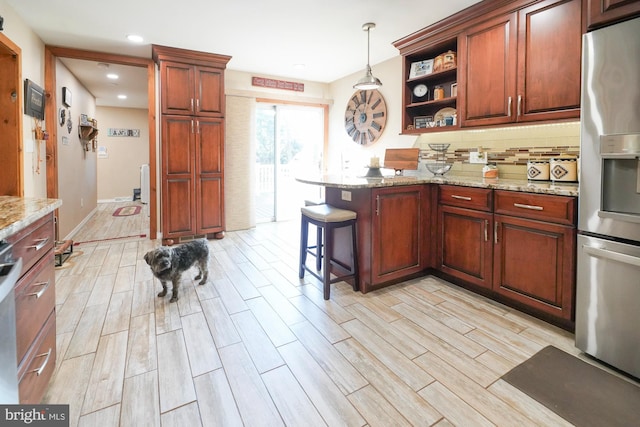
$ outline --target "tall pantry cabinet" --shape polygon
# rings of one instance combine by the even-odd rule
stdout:
[[[152,45],[153,58],[159,67],[161,110],[160,116],[161,130],[161,218],[163,243],[172,244],[181,238],[202,235],[221,239],[224,235],[224,121],[225,114],[224,72],[230,56]]]

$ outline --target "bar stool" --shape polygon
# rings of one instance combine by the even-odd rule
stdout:
[[[357,254],[356,221],[357,216],[355,212],[337,208],[327,204],[301,207],[301,232],[299,278],[304,278],[305,270],[323,282],[324,299],[328,300],[330,296],[330,284],[353,278],[353,291],[359,291],[358,258]],[[345,227],[351,227],[351,266],[347,265],[333,258],[333,248],[334,230]],[[318,236],[322,236],[322,246],[324,250],[323,256],[319,250],[315,253],[309,250],[308,241],[308,224],[314,224],[318,229]],[[322,268],[322,276],[310,269],[306,264],[306,259],[308,254],[316,257],[316,265],[318,271]],[[334,279],[330,278],[331,266],[337,267],[345,275],[337,275]],[[324,264],[320,261],[324,259]]]
[[[323,227],[317,226],[316,229],[316,245],[311,246],[307,246],[307,252],[316,257],[316,270],[319,271],[321,270],[322,258],[322,245]],[[307,199],[305,201],[305,206],[315,206],[320,205],[325,203],[322,201],[318,201]],[[310,252],[315,249],[316,253]]]

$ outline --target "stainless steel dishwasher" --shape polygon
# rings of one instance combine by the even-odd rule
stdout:
[[[15,306],[14,287],[19,278],[22,267],[21,259],[16,260],[12,259],[12,245],[0,240],[0,344],[0,388],[0,404],[15,404],[19,403],[16,344],[16,325]]]

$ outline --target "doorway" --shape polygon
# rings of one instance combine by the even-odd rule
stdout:
[[[57,103],[56,78],[56,58],[68,58],[145,68],[147,73],[148,117],[149,175],[150,183],[149,206],[149,236],[151,240],[157,238],[157,202],[156,179],[156,127],[155,110],[156,106],[155,87],[155,64],[151,59],[127,56],[52,46],[45,46],[45,89],[49,97],[45,109],[45,119],[47,123],[56,123],[57,112],[55,107]],[[46,145],[47,179],[47,196],[51,198],[58,198],[59,192],[58,173],[57,126],[51,126],[50,137]],[[56,212],[56,217],[60,213]]]
[[[23,180],[22,176],[23,150],[21,146],[22,124],[21,103],[23,102],[21,76],[21,49],[0,32],[0,93],[4,95],[0,97],[0,109],[1,113],[0,128],[0,158],[2,158],[3,165],[0,171],[0,195],[17,196],[23,196]]]
[[[325,123],[327,119],[326,108],[320,105],[283,104],[272,102],[258,102],[256,110],[256,223],[290,220],[298,216],[300,206],[304,205],[304,200],[320,200],[322,196],[320,186],[304,184],[297,181],[295,176],[321,174],[325,141]]]

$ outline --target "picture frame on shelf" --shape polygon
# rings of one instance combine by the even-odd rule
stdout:
[[[419,61],[411,63],[409,75],[409,79],[411,79],[431,74],[433,71],[433,66],[434,62],[433,58],[428,60]]]
[[[457,95],[457,83],[453,83],[452,85],[451,83],[451,97],[456,97]]]
[[[430,127],[429,123],[434,121],[433,120],[433,116],[416,116],[413,121],[414,127],[415,129],[419,129],[426,128]]]

